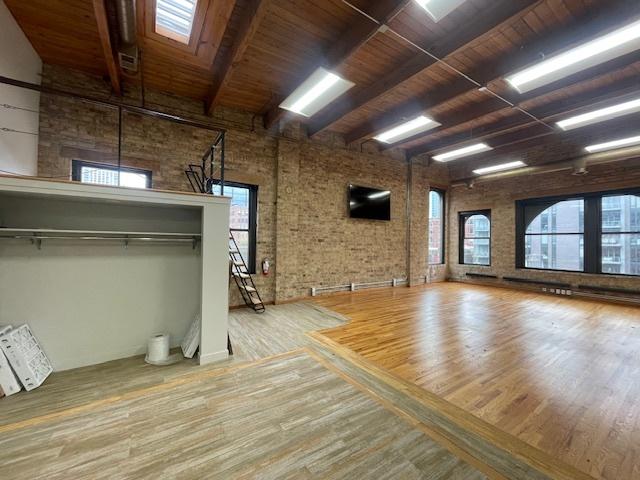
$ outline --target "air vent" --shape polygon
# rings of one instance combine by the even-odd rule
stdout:
[[[121,68],[126,71],[134,73],[138,71],[138,49],[134,47],[123,51],[118,52],[119,63]]]

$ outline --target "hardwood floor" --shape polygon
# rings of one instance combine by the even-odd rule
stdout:
[[[120,396],[110,397],[108,391],[100,390],[104,398],[81,411],[71,410],[55,417],[5,425],[0,430],[0,478],[9,480],[60,479],[251,479],[383,479],[480,480],[486,478],[482,473],[454,456],[419,430],[323,366],[304,351],[298,350],[269,359],[222,368],[205,370]]]
[[[610,480],[640,479],[640,309],[498,288],[446,283],[422,287],[373,290],[319,297],[314,302],[351,318],[351,324],[320,332],[331,340],[396,376],[429,391],[498,428],[596,478]]]

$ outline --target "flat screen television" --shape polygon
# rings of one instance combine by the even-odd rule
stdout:
[[[391,197],[391,192],[386,190],[382,190],[353,185],[349,185],[349,210],[351,218],[381,220],[390,221]]]

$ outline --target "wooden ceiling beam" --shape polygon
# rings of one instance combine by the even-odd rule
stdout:
[[[421,53],[416,55],[381,78],[375,83],[346,96],[321,111],[309,124],[309,135],[313,136],[329,128],[345,116],[371,102],[415,76],[437,62],[438,58],[443,59],[463,47],[485,35],[511,18],[537,4],[539,0],[497,0],[491,6],[476,16],[472,21],[440,41],[431,44],[419,45],[424,50],[430,52],[433,56]]]
[[[629,96],[637,97],[640,93],[640,87],[636,77],[631,76],[616,82],[567,98],[528,110],[533,116],[545,122],[549,122],[560,116],[567,116],[585,108],[596,109],[603,107],[609,104],[621,102],[627,100]],[[408,153],[409,157],[425,154],[435,154],[444,149],[454,149],[470,142],[476,142],[489,140],[529,126],[539,124],[534,118],[521,112],[518,118],[507,118],[476,128],[471,136],[468,132],[456,133],[443,137],[429,143],[412,148]]]
[[[555,83],[523,95],[519,99],[514,95],[507,95],[503,96],[510,104],[493,96],[481,102],[470,108],[464,108],[460,112],[447,116],[446,122],[436,129],[422,133],[396,143],[384,146],[382,150],[387,150],[405,145],[422,139],[427,140],[436,133],[473,121],[479,120],[486,116],[501,110],[512,109],[522,110],[522,123],[527,123],[531,118],[523,112],[527,110],[526,103],[534,100],[541,99],[550,93],[558,91],[567,86],[595,79],[602,76],[606,76],[623,68],[640,61],[640,50],[610,61],[588,70],[578,73],[565,81],[561,80]],[[596,97],[605,93],[606,89],[597,89]],[[596,99],[585,96],[585,104]],[[529,112],[536,116],[540,116],[535,112]],[[629,81],[633,84],[633,79],[627,79]],[[611,93],[616,94],[617,89]]]
[[[364,17],[359,18],[357,22],[348,28],[335,43],[331,46],[322,59],[318,61],[316,65],[310,67],[300,78],[300,82],[305,81],[320,65],[330,71],[336,69],[352,56],[378,32],[381,26],[389,22],[403,10],[412,0],[379,0],[372,3],[371,10],[368,14],[378,22],[373,21]],[[279,107],[285,98],[280,98],[269,110],[265,115],[265,128],[270,128],[288,113]]]
[[[219,104],[221,93],[230,80],[235,69],[241,61],[267,12],[270,0],[250,0],[244,13],[232,45],[222,60],[220,69],[214,73],[213,83],[210,89],[208,97],[206,101],[205,108],[208,115],[212,114],[215,107]],[[231,12],[237,0],[223,0],[227,4],[225,9]]]
[[[634,0],[616,0],[596,5],[583,15],[577,18],[569,25],[561,25],[553,32],[545,34],[543,38],[520,49],[518,54],[505,60],[499,59],[469,73],[468,76],[484,86],[502,78],[511,73],[522,69],[543,57],[567,47],[586,41],[597,33],[619,25],[640,13],[640,9]],[[346,143],[352,143],[366,139],[436,108],[457,98],[478,89],[478,85],[461,77],[449,85],[438,89],[419,99],[412,99],[389,111],[353,129],[345,135]],[[556,90],[571,83],[577,83],[621,67],[633,61],[633,57],[629,55],[621,60],[616,60],[584,71],[523,95],[509,94],[504,97],[515,104],[520,103]],[[491,108],[486,114],[492,113]],[[449,121],[445,124],[451,126]]]
[[[112,46],[110,34],[108,18],[105,4],[105,0],[93,0],[94,11],[101,44],[112,88],[117,95],[122,95],[121,81],[119,68],[116,59],[116,54]]]

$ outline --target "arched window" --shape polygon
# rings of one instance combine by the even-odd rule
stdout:
[[[490,266],[491,262],[491,212],[487,210],[486,211],[466,212],[460,214],[460,242],[459,261],[461,264]]]
[[[428,243],[429,241],[428,256],[429,264],[444,264],[445,229],[444,212],[444,200],[445,202],[444,192],[433,188],[429,193],[429,234]]]
[[[584,216],[585,206],[584,199],[571,199],[552,203],[540,203],[526,206],[524,212],[526,229],[525,234],[525,268],[573,271],[584,271]]]

